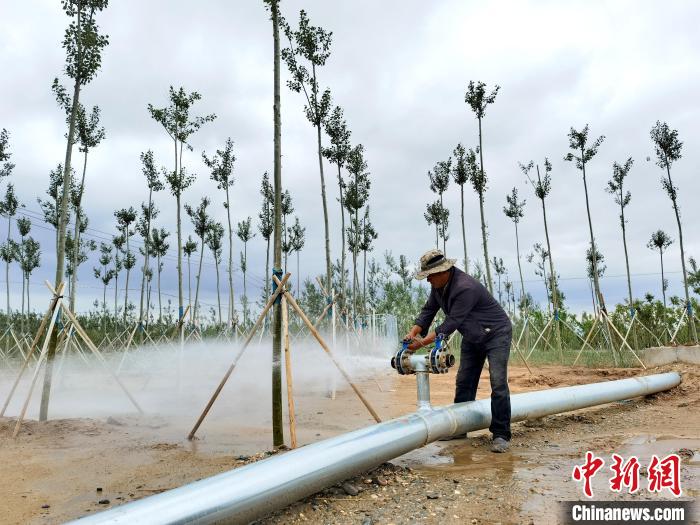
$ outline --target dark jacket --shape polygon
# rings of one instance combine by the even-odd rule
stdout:
[[[472,343],[481,343],[497,333],[504,333],[513,329],[507,314],[485,287],[478,281],[458,268],[452,267],[449,282],[441,289],[432,289],[425,305],[414,323],[422,328],[421,335],[426,336],[435,316],[440,308],[446,315],[444,322],[435,329],[436,333],[448,336],[457,329],[465,341]]]

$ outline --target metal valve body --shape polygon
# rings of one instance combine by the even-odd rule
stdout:
[[[402,348],[391,358],[391,366],[401,375],[405,375],[414,374],[418,371],[426,371],[430,373],[439,374],[447,373],[449,369],[455,364],[455,357],[449,352],[444,344],[444,337],[440,334],[436,339],[434,348],[432,348],[428,354],[422,355],[416,355],[411,351],[408,350],[408,341],[402,342]]]

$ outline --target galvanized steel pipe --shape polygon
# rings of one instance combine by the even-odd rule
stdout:
[[[328,439],[239,468],[78,520],[79,524],[122,524],[247,523],[343,480],[349,478],[445,436],[488,428],[491,419],[489,398],[430,410],[425,410]],[[518,394],[511,397],[512,422],[550,415],[660,392],[677,386],[682,380],[677,372]]]

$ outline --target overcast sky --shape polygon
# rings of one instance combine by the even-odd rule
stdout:
[[[630,263],[636,297],[649,291],[660,297],[659,257],[645,246],[653,230],[664,229],[677,241],[678,233],[669,198],[661,191],[649,130],[657,119],[668,121],[684,141],[683,158],[672,167],[684,224],[686,254],[700,257],[698,191],[700,127],[698,59],[700,4],[680,1],[576,2],[366,1],[339,2],[283,0],[281,10],[293,24],[304,7],[313,23],[333,32],[332,54],[318,76],[344,110],[354,144],[364,144],[372,182],[370,206],[379,237],[374,253],[380,260],[386,249],[415,261],[434,244],[434,232],[422,216],[427,203],[432,201],[427,174],[437,161],[447,160],[458,141],[471,148],[478,143],[477,122],[463,100],[470,79],[502,86],[495,104],[488,107],[483,127],[485,167],[489,180],[485,203],[490,255],[504,258],[511,280],[518,281],[513,224],[502,213],[506,195],[514,185],[528,202],[520,230],[526,288],[539,300],[544,300],[544,287],[525,257],[535,242],[545,243],[541,210],[517,163],[550,158],[553,165],[553,189],[547,205],[554,260],[568,304],[575,311],[591,307],[584,258],[589,239],[582,179],[575,166],[562,160],[568,149],[567,131],[590,124],[592,137],[607,136],[587,171],[595,236],[608,266],[601,286],[608,303],[622,302],[626,294],[625,266],[617,207],[604,189],[612,174],[612,162],[635,158],[627,183],[633,198],[627,210]],[[225,221],[222,198],[201,160],[201,152],[213,153],[230,136],[235,142],[236,160],[232,212],[236,222],[250,215],[257,221],[261,175],[273,167],[272,90],[272,27],[262,1],[113,1],[97,21],[110,40],[97,78],[83,89],[81,100],[86,106],[99,105],[108,138],[89,155],[85,199],[93,239],[115,234],[114,209],[139,205],[147,196],[138,154],[152,148],[158,164],[172,169],[171,145],[163,129],[148,116],[146,105],[165,106],[170,85],[200,92],[202,99],[194,108],[194,114],[216,113],[218,118],[190,139],[195,151],[185,154],[184,163],[198,178],[183,199],[195,205],[203,195],[212,196],[218,220]],[[56,0],[2,1],[0,23],[0,127],[10,131],[15,186],[28,214],[37,217],[37,199],[46,189],[49,171],[65,159],[65,122],[49,88],[56,75],[67,86],[61,42],[68,21]],[[282,85],[283,185],[291,191],[297,216],[307,229],[306,245],[300,256],[302,278],[324,272],[323,226],[315,132],[303,115],[303,99]],[[162,285],[176,305],[175,201],[164,191],[155,198],[161,213],[156,224],[173,232]],[[33,307],[42,307],[47,297],[42,281],[54,274],[53,233],[37,218],[33,232],[42,243],[42,267],[32,278]],[[334,171],[326,164],[332,258],[340,257],[340,216]],[[467,240],[470,257],[481,257],[478,199],[465,187]],[[265,270],[265,245],[259,235],[249,245],[249,295],[257,298]],[[462,254],[458,187],[452,184],[444,198],[451,212],[447,255]],[[79,309],[86,310],[102,291],[89,262],[82,266]],[[672,295],[682,293],[678,241],[665,256]],[[213,259],[205,256],[204,301],[215,304]],[[242,290],[242,277],[236,274],[237,295]],[[15,269],[10,282],[22,282]],[[185,218],[185,233],[193,231]]]

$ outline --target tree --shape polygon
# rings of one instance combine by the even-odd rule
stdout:
[[[7,240],[1,253],[5,266],[7,309],[8,321],[11,313],[10,304],[10,293],[9,270],[10,263],[15,260],[13,256],[14,252],[11,246],[11,230],[12,218],[15,216],[20,205],[16,197],[13,184],[9,183],[7,187],[4,199],[0,203],[0,215],[7,217],[8,221]]]
[[[664,275],[663,254],[666,250],[673,242],[672,238],[662,230],[658,230],[653,233],[650,240],[647,244],[648,248],[659,251],[661,268],[662,290],[664,309],[665,310],[667,306],[666,301],[666,296],[665,292],[667,287]]]
[[[210,201],[209,197],[203,197],[198,207],[194,208],[187,204],[185,206],[186,213],[190,218],[194,227],[195,233],[200,240],[200,257],[198,273],[196,279],[195,303],[192,318],[195,323],[197,321],[198,301],[201,277],[204,249],[206,244],[205,238],[213,222],[207,212]]]
[[[551,283],[548,281],[546,269],[546,263],[550,256],[549,251],[543,247],[540,243],[536,243],[532,246],[534,251],[529,254],[526,259],[531,263],[534,261],[536,266],[535,274],[543,278],[543,280],[545,287],[548,304],[548,310],[551,311],[554,294],[549,293],[554,287],[549,287],[555,283],[554,279],[551,279]],[[536,256],[538,260],[534,260]]]
[[[108,267],[112,261],[112,246],[101,241],[100,246],[100,254],[99,263],[102,268],[94,267],[93,271],[96,278],[101,280],[103,287],[103,300],[102,304],[103,308],[103,317],[102,319],[103,329],[106,335],[106,319],[107,315],[106,294],[107,287],[115,274],[113,269],[108,269]]]
[[[244,250],[241,258],[242,262],[242,266],[247,266],[247,242],[256,236],[251,229],[252,218],[248,216],[248,218],[238,223],[236,232],[238,237],[244,245]],[[244,292],[243,296],[244,308],[244,326],[247,326],[247,314],[248,304],[246,280],[246,269],[243,267],[243,274]],[[286,260],[285,262],[285,268],[286,266]]]
[[[183,247],[183,254],[187,257],[188,271],[188,304],[191,308],[192,303],[191,290],[191,258],[192,254],[196,253],[198,247],[198,243],[191,238],[189,235],[187,241]]]
[[[367,256],[367,252],[372,250],[373,246],[372,245],[374,241],[379,237],[371,222],[369,212],[370,214],[369,205],[365,208],[365,212],[362,224],[362,232],[359,245],[359,248],[363,253],[363,310],[365,309],[367,304],[366,291]]]
[[[455,148],[453,152],[455,159],[455,163],[452,172],[453,179],[456,184],[460,186],[461,219],[464,257],[464,261],[463,262],[466,273],[469,273],[469,264],[466,239],[466,233],[464,217],[464,184],[469,181],[469,173],[467,169],[466,154],[465,149],[460,142]]]
[[[680,159],[683,144],[678,138],[678,131],[670,128],[667,123],[657,121],[650,133],[653,144],[654,143],[658,166],[666,170],[666,178],[661,179],[662,187],[671,200],[677,223],[683,275],[684,290],[686,301],[686,307],[693,341],[698,345],[698,337],[688,290],[688,282],[683,239],[683,234],[677,197],[678,188],[673,183],[670,170],[671,164]]]
[[[68,222],[68,208],[72,174],[71,163],[72,151],[75,140],[75,133],[81,87],[89,83],[96,75],[101,65],[101,53],[108,43],[108,36],[100,34],[94,16],[107,7],[108,0],[64,0],[62,4],[62,8],[71,21],[65,33],[62,45],[66,52],[66,63],[65,72],[74,82],[72,99],[67,94],[65,89],[59,86],[58,79],[54,80],[54,92],[61,95],[59,102],[66,113],[68,122],[68,130],[65,159],[63,167],[63,176],[62,195],[60,201],[60,210],[57,214],[57,229],[58,237],[56,257],[56,272],[54,285],[57,289],[64,279],[64,264],[66,229]],[[47,354],[39,418],[42,422],[47,419],[54,357],[56,351],[57,333],[55,330],[51,336]]]
[[[134,254],[131,252],[130,247],[129,239],[134,235],[134,231],[130,230],[131,224],[135,222],[137,217],[136,212],[133,207],[120,209],[114,213],[118,223],[118,228],[125,240],[126,246],[126,250],[124,260],[124,267],[126,270],[126,280],[123,319],[125,324],[127,320],[128,298],[130,272],[136,261]]]
[[[159,211],[155,206],[153,202],[153,193],[163,190],[164,186],[155,167],[153,152],[149,149],[147,152],[139,154],[142,165],[142,171],[149,191],[148,204],[146,205],[142,203],[141,209],[142,209],[141,215],[137,229],[143,240],[144,244],[144,262],[142,272],[142,277],[140,297],[139,318],[139,323],[143,324],[144,306],[144,295],[151,251],[150,246],[152,221],[157,217]],[[149,302],[147,301],[146,313],[148,311],[148,306]]]
[[[282,185],[281,174],[281,112],[280,89],[280,54],[279,31],[280,20],[279,7],[279,0],[265,0],[270,10],[271,16],[273,39],[273,86],[274,166],[274,180],[273,265],[273,275],[281,275],[281,189]],[[277,447],[283,444],[281,369],[282,322],[281,307],[281,301],[276,301],[273,308],[272,375],[272,402],[273,446]],[[326,244],[327,262],[328,267],[329,251],[328,244]]]
[[[55,230],[55,242],[56,250],[58,250],[59,224],[59,197],[62,190],[63,180],[62,176],[63,172],[63,168],[60,163],[55,169],[50,171],[49,176],[49,185],[46,192],[50,199],[44,200],[37,198],[37,201],[42,211],[45,222],[53,226]],[[71,188],[75,188],[75,183],[74,172],[72,172],[71,184]]]
[[[222,250],[222,239],[224,232],[223,225],[217,222],[212,224],[207,234],[206,241],[208,246],[211,251],[215,261],[216,275],[217,302],[218,304],[218,322],[220,326],[222,323],[222,317],[220,291],[220,287],[219,266],[221,262]]]
[[[289,232],[291,251],[296,252],[297,266],[297,276],[296,280],[297,284],[297,296],[300,296],[300,286],[301,278],[300,274],[299,255],[305,244],[305,234],[306,228],[301,226],[298,217],[295,217],[295,221],[292,227],[289,228]]]
[[[596,253],[596,247],[592,224],[587,186],[586,173],[586,165],[597,153],[599,147],[606,138],[602,135],[589,145],[588,140],[589,127],[587,123],[582,130],[578,131],[571,127],[568,135],[569,139],[569,146],[576,154],[569,152],[563,159],[570,162],[575,161],[576,168],[582,171],[590,237],[591,249],[593,253]],[[599,283],[599,273],[596,268],[597,261],[594,257],[592,260],[593,268],[592,276],[596,301],[599,303],[601,309],[605,312],[605,306]]]
[[[73,251],[68,250],[72,255],[71,268],[77,269],[79,265],[78,261],[81,249],[81,235],[85,230],[81,227],[82,199],[84,192],[88,152],[99,144],[105,137],[105,128],[100,126],[100,108],[94,105],[88,118],[84,107],[79,103],[77,119],[77,133],[79,141],[79,151],[84,154],[81,182],[77,190],[73,204],[75,211],[73,237]],[[71,274],[70,297],[70,310],[75,312],[75,300],[77,292],[77,270]]]
[[[288,255],[292,249],[291,244],[288,239],[287,217],[295,211],[293,205],[291,196],[288,190],[281,194],[281,204],[282,226],[283,232],[282,247],[282,251],[284,254],[284,272],[287,273],[287,265]]]
[[[78,267],[87,261],[89,253],[97,249],[97,243],[93,240],[84,240],[81,235],[77,243],[74,239],[70,231],[68,231],[66,237],[66,251],[65,255],[66,259],[66,274],[69,278],[71,298],[75,294],[74,287],[76,282],[73,278],[77,272]],[[79,235],[86,231],[88,224],[88,218],[82,215],[79,225]]]
[[[289,44],[288,48],[282,50],[282,57],[285,61],[292,77],[287,83],[288,87],[296,93],[304,93],[306,99],[305,112],[307,119],[317,130],[317,151],[321,184],[321,191],[324,219],[326,266],[326,281],[329,291],[332,284],[330,246],[328,214],[323,166],[323,152],[321,138],[321,128],[328,117],[331,104],[331,95],[328,88],[321,94],[317,77],[317,68],[324,66],[330,54],[330,48],[333,34],[311,24],[305,11],[301,10],[299,16],[299,24],[298,29],[294,30],[284,21],[283,26]],[[298,62],[300,58],[305,60],[308,66]]]
[[[166,255],[170,247],[170,246],[166,239],[171,235],[165,228],[154,228],[151,232],[151,239],[149,243],[150,247],[149,249],[156,258],[157,283],[158,299],[158,306],[159,310],[158,323],[162,323],[161,281],[161,275],[163,268],[162,258]]]
[[[274,192],[272,186],[269,181],[269,177],[267,171],[263,175],[260,192],[263,198],[262,201],[261,211],[258,215],[259,219],[258,228],[262,238],[266,241],[266,260],[265,279],[264,292],[266,299],[270,295],[268,274],[269,272],[270,239],[274,229]]]
[[[629,172],[633,164],[633,160],[630,156],[622,166],[616,162],[613,163],[613,177],[608,183],[606,190],[610,194],[614,195],[615,203],[620,206],[620,222],[622,231],[623,243],[625,258],[628,289],[628,307],[633,317],[635,315],[635,311],[632,292],[628,253],[626,241],[626,221],[624,213],[625,208],[629,203],[631,199],[631,193],[624,190],[624,181]],[[635,348],[637,345],[637,337],[636,330],[634,330]]]
[[[235,309],[235,301],[233,281],[233,231],[230,210],[230,188],[234,185],[233,169],[236,158],[233,152],[233,141],[228,137],[223,150],[217,150],[216,154],[213,158],[209,159],[203,151],[202,156],[203,160],[211,172],[210,178],[217,183],[217,188],[225,191],[225,200],[224,204],[227,214],[228,236],[229,244],[228,267],[229,297],[229,313],[228,320],[232,326]]]
[[[501,276],[506,274],[506,269],[502,258],[493,257],[493,264],[498,280],[498,291],[499,303],[503,306],[502,294],[501,283]]]
[[[0,132],[0,180],[10,176],[15,166],[12,162],[8,162],[12,155],[9,151],[9,134],[4,127]]]
[[[446,210],[443,200],[443,195],[449,185],[451,169],[451,157],[446,161],[438,161],[432,171],[428,171],[428,175],[430,182],[430,190],[439,195],[440,210]],[[443,223],[442,219],[439,225],[439,231],[443,241],[443,253],[446,254],[447,226],[448,225],[446,219]],[[444,212],[440,214],[441,219],[450,215],[448,211],[446,215]]]
[[[449,211],[444,209],[438,200],[426,205],[426,210],[424,213],[424,217],[428,225],[435,224],[435,233],[436,249],[439,249],[440,227],[442,220],[449,217]]]
[[[347,129],[347,125],[343,117],[343,111],[341,107],[336,106],[329,117],[325,122],[325,129],[330,139],[331,145],[329,148],[323,148],[323,154],[329,161],[337,166],[337,173],[339,193],[339,200],[341,215],[341,275],[344,275],[346,258],[345,251],[345,216],[344,191],[346,184],[341,175],[341,169],[346,163],[351,150],[350,140],[351,132]],[[346,295],[345,286],[345,281],[341,278],[341,285],[340,296],[344,300]]]
[[[604,257],[600,251],[592,245],[590,245],[586,252],[586,261],[587,275],[592,284],[596,279],[600,280],[603,276],[607,266],[604,263]],[[596,307],[596,302],[594,299],[593,304],[594,311]]]
[[[359,217],[359,210],[365,206],[369,198],[370,183],[367,163],[364,158],[364,147],[360,144],[353,148],[349,154],[347,162],[347,168],[350,175],[350,179],[347,187],[345,205],[351,217],[351,226],[348,230],[348,236],[353,235],[352,247],[349,238],[348,243],[352,253],[353,261],[353,283],[352,300],[353,314],[354,314],[357,302],[357,283],[358,279],[357,270],[357,257],[360,247],[360,241],[361,231]]]
[[[182,279],[182,258],[181,197],[184,190],[191,185],[194,180],[194,176],[188,175],[182,164],[183,146],[192,151],[192,147],[189,143],[189,138],[206,123],[213,121],[216,117],[215,113],[204,116],[190,117],[190,111],[195,102],[201,100],[201,96],[198,92],[187,93],[181,86],[176,92],[172,86],[169,86],[169,105],[162,108],[155,108],[152,104],[148,104],[148,112],[154,120],[162,125],[174,145],[174,167],[173,171],[166,173],[166,181],[172,194],[176,198],[177,246],[178,260],[177,264],[178,284],[178,320],[184,315]],[[183,333],[181,328],[181,339]]]
[[[112,237],[112,243],[115,247],[114,264],[115,293],[114,298],[114,323],[117,324],[118,309],[117,305],[118,295],[118,280],[119,274],[124,267],[124,263],[127,255],[123,248],[126,242],[124,235],[118,235]],[[125,257],[121,259],[120,255],[124,255]]]
[[[558,289],[557,283],[557,279],[554,267],[551,245],[549,236],[545,201],[551,190],[551,177],[552,165],[545,156],[544,165],[544,176],[540,175],[539,165],[536,166],[537,178],[535,182],[529,173],[535,165],[532,160],[526,165],[519,163],[520,168],[526,176],[542,206],[544,230],[547,247],[546,253],[549,260],[550,272],[550,285],[554,317],[558,322],[559,316],[559,298],[563,296]],[[561,349],[561,335],[559,323],[555,322],[555,334],[557,341],[558,348]],[[546,272],[543,271],[543,276],[546,281]],[[541,262],[544,264],[544,257]]]
[[[488,243],[487,245],[488,234],[484,211],[485,193],[487,186],[487,178],[485,172],[478,167],[476,161],[476,157],[478,150],[476,151],[470,148],[465,156],[465,162],[469,180],[474,190],[477,194],[479,198],[480,214],[482,238],[482,244],[485,260],[485,270],[486,268],[485,279],[486,285],[493,294],[493,286],[488,259]]]
[[[483,159],[482,122],[485,115],[485,111],[487,106],[494,103],[500,87],[497,84],[490,94],[486,94],[486,84],[480,81],[476,82],[470,80],[465,97],[465,101],[474,113],[478,121],[479,139],[479,146],[477,150],[479,154],[479,169],[478,174],[472,173],[471,177],[475,190],[479,193],[481,214],[482,230],[482,235],[486,275],[490,292],[493,293],[493,286],[489,264],[486,227],[483,208],[484,194],[486,187],[486,178]],[[469,154],[473,155],[471,149]]]
[[[516,238],[516,252],[518,265],[519,275],[521,283],[521,294],[520,298],[522,302],[526,294],[524,286],[524,281],[522,272],[519,245],[518,225],[521,219],[524,215],[523,211],[526,203],[526,200],[520,201],[518,199],[518,195],[517,188],[513,187],[510,195],[506,196],[507,205],[503,209],[505,215],[514,223]]]
[[[22,272],[23,282],[21,329],[24,333],[25,293],[26,289],[27,310],[27,314],[31,313],[30,303],[29,284],[31,273],[40,266],[40,262],[41,252],[39,243],[29,236],[31,229],[31,220],[25,217],[23,217],[17,220],[17,225],[21,238],[20,243],[12,242],[12,248],[14,251],[14,259],[18,262]]]

